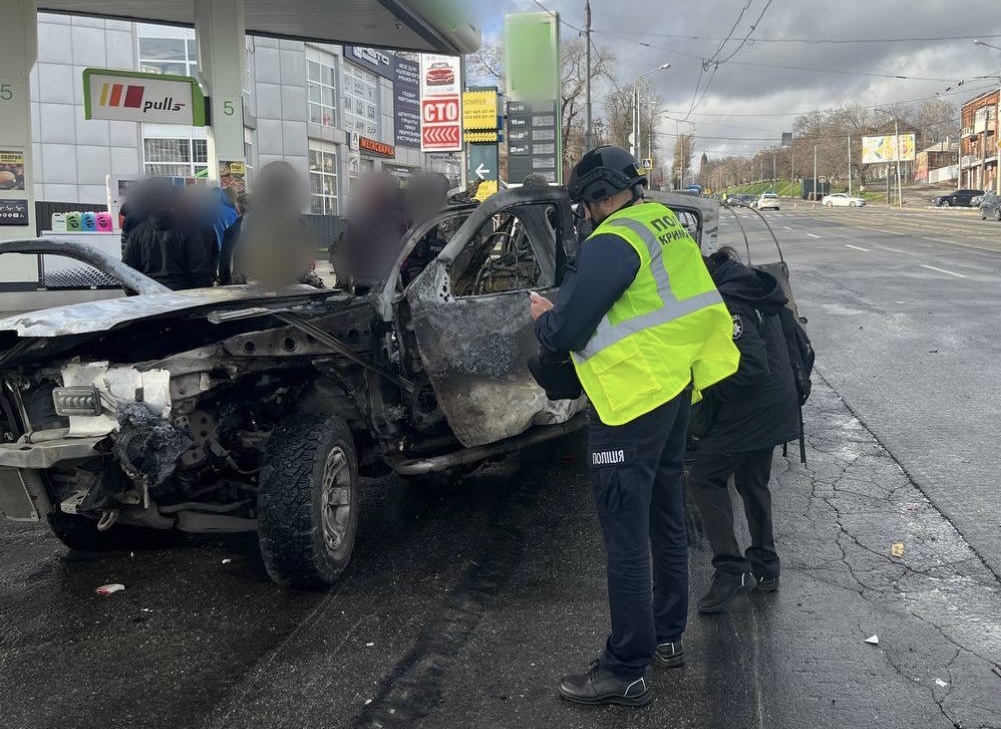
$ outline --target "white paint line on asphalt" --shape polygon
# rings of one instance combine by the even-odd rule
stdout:
[[[784,229],[790,231],[792,231],[792,228],[789,226],[783,226]]]
[[[966,275],[954,272],[944,269],[924,264],[918,264],[922,267],[930,270],[960,278],[966,278]]]
[[[806,233],[807,236],[817,239],[819,239],[822,237],[821,236],[814,234],[810,233]]]
[[[877,246],[879,249],[899,254],[906,254],[910,252],[902,250],[886,246]]]
[[[845,244],[845,247],[864,252],[868,252],[871,250],[866,248],[849,244]]]

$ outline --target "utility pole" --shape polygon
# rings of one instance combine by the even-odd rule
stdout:
[[[593,149],[592,108],[592,82],[591,59],[591,10],[589,0],[586,0],[585,5],[584,15],[586,54],[586,107],[585,130],[585,152]]]
[[[777,180],[777,163],[776,156],[773,152],[773,182]]]
[[[902,193],[901,170],[901,159],[900,141],[898,121],[894,116],[895,134],[896,170],[897,177],[898,199],[898,207],[902,207]]]
[[[848,193],[850,197],[852,194],[852,139],[850,135],[848,137]]]
[[[817,199],[817,146],[815,143],[814,148],[814,154],[813,177],[813,188],[812,199],[815,203]]]

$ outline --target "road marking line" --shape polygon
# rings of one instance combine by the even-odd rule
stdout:
[[[882,250],[883,250],[899,254],[906,254],[910,252],[902,250],[886,246],[877,246]]]
[[[783,226],[784,229],[790,231],[792,231],[792,228],[789,226]]]
[[[934,271],[950,275],[955,277],[966,278],[966,275],[924,264],[918,264],[922,267]]]
[[[868,252],[870,251],[870,249],[850,244],[845,244],[845,247],[851,248],[859,251]]]
[[[821,236],[810,233],[806,233],[807,236],[817,239],[821,238]]]

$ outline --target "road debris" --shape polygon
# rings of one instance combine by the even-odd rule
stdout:
[[[904,542],[897,542],[892,544],[891,549],[891,553],[893,557],[898,558],[902,558],[904,555]]]
[[[941,687],[944,688],[948,686],[948,683],[943,680],[939,678],[936,678],[935,681],[936,684]]]
[[[374,647],[375,643],[373,642],[368,642],[370,643],[366,643],[366,647]]]
[[[230,558],[224,558],[221,563],[224,565],[230,564],[232,561],[232,559]]]
[[[126,589],[124,585],[119,583],[111,583],[100,586],[96,590],[97,595],[108,596],[117,592],[123,591]]]
[[[874,634],[865,640],[865,643],[873,645],[879,645],[879,640],[878,635]]]

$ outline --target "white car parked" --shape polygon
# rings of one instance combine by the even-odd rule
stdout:
[[[864,199],[851,196],[845,193],[836,193],[830,195],[824,196],[821,201],[823,205],[830,207],[838,206],[861,207],[867,203]]]
[[[752,205],[759,210],[769,209],[780,210],[780,205],[779,198],[776,193],[763,193]]]

